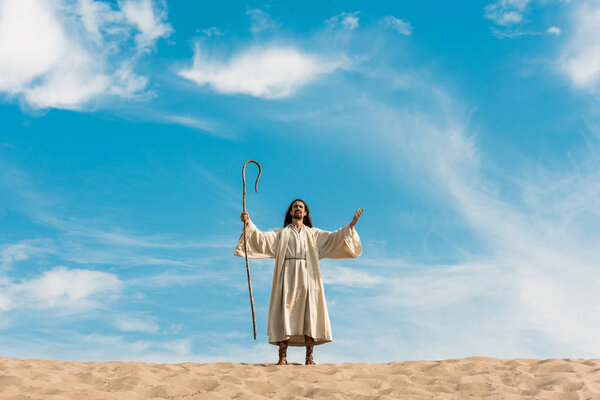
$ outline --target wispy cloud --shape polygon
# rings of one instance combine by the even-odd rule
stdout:
[[[525,17],[535,0],[498,0],[485,6],[485,17],[493,22],[492,33],[498,38],[516,38],[524,36],[560,35],[562,31],[558,26],[552,26],[545,28],[538,27],[530,28],[531,22]],[[559,2],[538,2],[539,5],[547,5]]]
[[[128,332],[158,333],[159,326],[152,318],[148,317],[144,318],[127,316],[120,316],[115,319],[114,324],[116,328],[121,331]]]
[[[269,14],[264,11],[260,9],[251,9],[246,12],[251,21],[250,32],[255,35],[265,31],[274,30],[278,28],[280,24],[272,18]]]
[[[30,244],[26,241],[13,244],[3,245],[0,251],[0,269],[5,269],[14,262],[23,260],[27,259],[30,255]]]
[[[201,248],[211,247],[216,248],[228,247],[230,244],[217,241],[204,242],[200,241],[193,242],[182,240],[178,240],[167,235],[139,235],[123,230],[116,229],[113,231],[100,230],[70,223],[70,232],[95,239],[106,244],[118,246],[131,247],[170,249]]]
[[[60,264],[68,265],[75,263],[86,267],[90,265],[108,265],[128,268],[142,266],[185,267],[199,267],[212,263],[223,249],[227,249],[226,254],[230,256],[231,238],[212,235],[205,240],[191,240],[179,234],[166,233],[142,234],[115,226],[114,222],[106,221],[102,223],[97,220],[92,221],[72,215],[64,216],[57,210],[70,200],[49,192],[41,192],[31,180],[26,171],[4,163],[0,169],[0,188],[4,199],[11,199],[11,208],[32,222],[50,229],[48,234],[0,245],[0,277],[3,270],[10,271],[16,263],[30,259],[32,263],[41,263],[46,266],[58,258]],[[196,173],[214,183],[223,183],[204,170],[195,168]],[[227,191],[223,198],[224,203],[235,196],[223,185],[218,192]],[[203,256],[199,258],[197,250],[202,249]],[[48,257],[56,257],[50,262]]]
[[[198,46],[195,51],[193,65],[189,68],[180,70],[179,75],[200,85],[208,85],[218,92],[225,94],[244,94],[267,99],[275,99],[289,97],[299,88],[312,82],[324,75],[344,66],[345,62],[341,57],[335,58],[306,53],[293,47],[267,46],[261,46],[247,49],[235,55],[226,61],[216,61],[205,57]]]
[[[594,2],[582,2],[574,11],[571,19],[572,33],[563,49],[559,62],[560,68],[572,81],[577,86],[584,88],[591,89],[595,88],[600,78],[600,53],[598,49],[600,46],[600,14],[600,6]]]
[[[177,286],[190,285],[196,284],[200,281],[209,281],[218,282],[220,277],[218,273],[190,273],[168,272],[165,272],[144,277],[132,278],[126,281],[128,286],[136,286],[146,288],[156,288]]]
[[[523,347],[527,347],[528,331],[562,346],[563,352],[545,353],[549,355],[572,354],[588,356],[600,347],[600,325],[592,321],[599,298],[588,289],[600,283],[593,270],[595,256],[584,250],[589,244],[587,237],[590,231],[600,231],[600,224],[579,229],[574,221],[582,222],[583,215],[596,215],[593,204],[585,205],[583,211],[577,199],[591,188],[580,184],[580,170],[569,171],[560,181],[571,182],[569,195],[557,186],[542,186],[549,178],[541,178],[546,172],[527,182],[527,193],[532,199],[532,192],[539,195],[532,208],[501,200],[492,182],[485,178],[478,155],[481,151],[461,126],[452,124],[438,135],[435,130],[425,130],[427,136],[436,137],[439,143],[418,140],[424,146],[422,156],[434,168],[429,170],[455,202],[457,210],[477,234],[488,242],[493,250],[484,260],[479,259],[485,273],[473,275],[475,268],[464,271],[475,280],[465,285],[463,279],[455,281],[444,279],[443,287],[459,291],[453,295],[443,294],[436,296],[431,284],[424,281],[420,286],[430,288],[424,291],[438,298],[436,309],[446,307],[450,298],[460,293],[464,307],[477,302],[477,298],[491,297],[485,302],[499,305],[506,318],[514,318],[515,336]],[[563,331],[572,326],[580,326],[579,333],[568,337]],[[438,153],[435,149],[441,144],[445,151]],[[568,310],[580,309],[576,317]],[[552,297],[554,302],[548,303],[543,299]],[[539,291],[537,295],[532,295],[533,290]],[[506,293],[514,293],[508,299]],[[578,293],[570,297],[566,293]],[[556,190],[565,195],[563,199]],[[539,172],[545,170],[538,165]],[[597,184],[592,191],[598,190]]]
[[[210,37],[214,37],[223,36],[226,34],[225,33],[221,28],[217,27],[210,27],[208,28],[203,29],[196,31],[198,32],[202,32],[205,36]]]
[[[121,9],[115,9],[107,2],[85,0],[75,3],[48,2],[37,0],[4,0],[0,5],[0,92],[10,98],[20,99],[28,106],[34,108],[52,108],[79,109],[94,100],[108,95],[126,97],[144,96],[148,79],[135,73],[133,60],[153,46],[156,40],[169,34],[172,29],[163,21],[164,15],[150,0],[126,0],[119,3]],[[137,46],[132,49],[126,42],[133,31]],[[20,38],[16,47],[14,37]]]
[[[411,35],[412,31],[412,27],[410,23],[402,20],[393,16],[387,16],[382,19],[385,26],[389,28],[394,30],[400,34],[405,35]]]
[[[485,17],[491,20],[496,24],[502,26],[507,26],[516,24],[522,22],[524,18],[523,14],[532,0],[499,0],[490,4],[485,7]]]
[[[345,267],[337,265],[332,265],[333,263],[327,261],[323,262],[322,273],[324,283],[330,285],[356,287],[372,286],[378,284],[383,283],[384,279],[380,276],[358,269]]]
[[[376,154],[378,166],[386,163],[405,179],[418,185],[436,205],[451,212],[479,242],[474,253],[462,252],[457,255],[458,261],[437,265],[430,263],[410,263],[392,258],[353,260],[353,269],[381,279],[360,288],[362,296],[355,298],[350,284],[330,295],[332,323],[337,336],[331,348],[346,360],[354,353],[355,359],[384,360],[408,358],[441,358],[479,354],[507,357],[591,356],[600,349],[600,325],[593,316],[597,313],[600,296],[594,287],[600,286],[600,281],[595,271],[598,256],[600,224],[598,197],[600,190],[597,168],[599,144],[593,139],[558,174],[538,161],[530,170],[526,165],[514,166],[509,178],[488,173],[489,160],[469,125],[469,112],[430,77],[413,74],[411,84],[401,87],[407,97],[414,90],[420,99],[426,93],[427,100],[410,110],[396,104],[349,91],[345,98],[362,100],[358,105],[351,101],[344,104],[352,111],[345,116],[343,133],[339,131],[340,119],[324,116],[317,123],[338,134],[351,146],[354,141],[360,142],[361,151]],[[369,85],[393,81],[394,72],[377,75]],[[386,334],[394,338],[394,348],[381,349],[377,343],[388,343]],[[358,346],[356,338],[374,337],[370,342]],[[510,187],[514,196],[507,197],[500,188]],[[377,332],[363,326],[378,326]],[[318,124],[309,117],[307,125]]]
[[[239,335],[229,335],[222,333],[219,337],[215,337],[218,349],[207,349],[204,353],[195,352],[193,347],[199,347],[193,338],[189,337],[142,340],[129,338],[126,334],[109,335],[93,334],[83,334],[69,330],[61,330],[41,340],[33,337],[22,338],[11,336],[0,336],[0,350],[4,356],[24,358],[41,358],[59,360],[105,361],[127,361],[172,363],[195,362],[203,363],[212,362],[263,362],[276,358],[275,347],[265,343],[258,344],[252,343],[241,345],[233,342],[225,346],[221,346],[224,337],[239,340]],[[213,337],[212,333],[208,333],[207,337]]]
[[[325,21],[329,26],[333,27],[337,27],[341,26],[344,29],[353,30],[359,27],[359,17],[360,11],[354,12],[343,12],[340,14],[336,15]]]
[[[181,115],[175,115],[171,114],[165,116],[165,121],[176,124],[199,130],[208,132],[218,137],[227,137],[227,135],[221,134],[217,128],[218,124],[215,122],[189,116]]]

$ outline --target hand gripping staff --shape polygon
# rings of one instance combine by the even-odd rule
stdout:
[[[252,314],[253,327],[254,337],[255,341],[257,339],[255,314],[251,282],[249,265],[247,252],[246,241],[246,223],[244,222],[243,234],[244,240],[244,246],[246,267],[248,280],[248,284],[250,299]],[[243,185],[243,212],[246,212],[246,189],[245,170],[247,163],[253,163],[257,165],[259,170],[258,175],[256,179],[255,186],[255,192],[257,192],[257,184],[261,174],[261,167],[258,162],[253,160],[249,160],[244,164],[242,169]]]

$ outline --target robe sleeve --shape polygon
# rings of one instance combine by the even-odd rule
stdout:
[[[319,259],[326,258],[336,259],[351,258],[356,258],[361,254],[362,250],[360,238],[358,234],[354,228],[347,225],[333,232],[321,230],[317,228],[312,228],[315,233],[316,244],[319,256]]]
[[[248,258],[258,259],[267,258],[275,258],[279,242],[280,233],[281,229],[277,229],[269,232],[262,232],[254,225],[252,221],[250,221],[246,226],[246,245],[248,253]],[[234,256],[245,257],[244,247],[243,228],[242,229],[242,233],[239,239],[234,252]]]

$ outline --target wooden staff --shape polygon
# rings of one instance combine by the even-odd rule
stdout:
[[[251,282],[250,273],[247,250],[246,243],[246,222],[244,222],[243,234],[244,240],[244,245],[246,268],[247,272],[248,284],[250,299],[252,315],[254,337],[255,341],[257,339],[255,314]],[[243,212],[246,212],[246,189],[245,170],[247,163],[253,163],[258,166],[259,172],[255,184],[255,192],[257,192],[257,184],[261,174],[261,167],[258,162],[253,160],[249,160],[244,164],[242,169],[243,185]]]

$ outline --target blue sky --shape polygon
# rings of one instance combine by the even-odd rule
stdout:
[[[510,0],[474,2],[232,2],[220,3],[144,0],[0,0],[0,355],[4,357],[97,360],[268,362],[276,359],[275,348],[267,344],[266,322],[273,264],[271,260],[251,261],[259,340],[253,341],[244,260],[231,256],[241,228],[241,167],[248,158],[258,160],[264,168],[257,195],[248,187],[247,206],[253,220],[263,231],[281,226],[285,209],[296,196],[308,201],[317,227],[331,231],[349,222],[356,207],[366,208],[357,228],[363,243],[363,255],[355,260],[325,260],[321,265],[335,341],[317,349],[316,362],[361,362],[487,356],[507,358],[596,357],[600,351],[599,292],[600,175],[597,167],[600,155],[600,3],[592,1]],[[302,361],[301,349],[291,349],[290,360]],[[251,183],[257,174],[251,164],[246,177]]]

